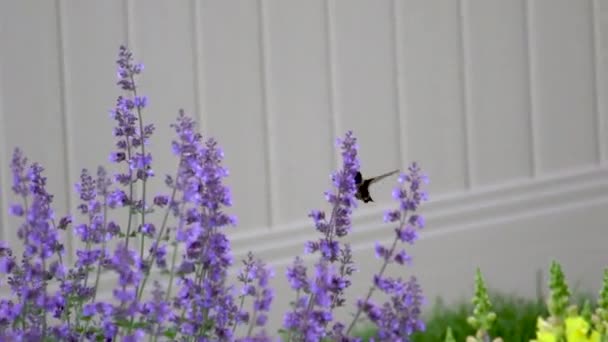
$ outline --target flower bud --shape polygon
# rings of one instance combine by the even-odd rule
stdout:
[[[566,315],[569,316],[577,316],[578,314],[578,309],[577,305],[573,304],[574,305],[570,305],[566,310]]]
[[[476,328],[478,324],[478,322],[476,318],[472,316],[471,316],[467,318],[467,323],[473,327]]]

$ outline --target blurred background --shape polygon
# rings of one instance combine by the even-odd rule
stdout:
[[[418,162],[430,178],[428,203],[422,208],[428,223],[418,243],[410,249],[415,261],[411,268],[390,270],[393,275],[417,275],[430,302],[439,295],[449,301],[472,296],[475,267],[481,268],[490,287],[527,296],[536,296],[538,270],[545,279],[551,259],[560,261],[571,284],[594,291],[601,285],[601,272],[608,263],[606,224],[608,220],[607,124],[608,120],[608,0],[394,0],[69,1],[0,1],[0,223],[0,239],[16,241],[16,222],[5,213],[12,199],[9,163],[13,147],[21,146],[29,158],[44,164],[59,217],[74,208],[79,199],[72,189],[83,167],[94,171],[113,152],[112,121],[108,114],[120,92],[116,84],[115,61],[120,43],[128,45],[146,68],[138,81],[140,93],[150,97],[144,120],[157,126],[150,148],[157,177],[151,182],[154,193],[167,191],[163,184],[165,174],[173,174],[177,162],[170,151],[171,127],[179,108],[196,117],[204,137],[215,137],[224,149],[238,227],[231,229],[235,258],[251,250],[276,266],[276,312],[283,312],[292,296],[285,281],[284,268],[316,233],[307,215],[312,208],[327,209],[323,192],[331,187],[329,176],[341,161],[335,147],[335,138],[352,129],[359,140],[362,173],[369,177]],[[348,297],[362,297],[380,263],[373,256],[374,241],[391,241],[394,228],[382,222],[383,211],[398,205],[391,198],[395,177],[372,186],[373,203],[359,204],[351,237],[360,269]],[[69,236],[67,248],[73,251],[77,243]],[[271,318],[273,326],[281,324],[281,314]]]

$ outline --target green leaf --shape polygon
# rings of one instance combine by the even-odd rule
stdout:
[[[602,287],[599,293],[598,304],[599,307],[603,309],[608,309],[608,269],[604,270],[603,282]]]
[[[132,326],[133,329],[139,329],[148,327],[149,324],[146,322],[134,322]]]
[[[453,335],[452,330],[450,326],[448,326],[446,332],[445,342],[456,342],[456,341]]]
[[[177,328],[174,327],[166,329],[163,333],[163,335],[171,339],[173,339],[176,337],[177,333]]]
[[[130,320],[126,319],[119,319],[115,321],[115,323],[118,327],[125,328],[131,328],[131,324]]]

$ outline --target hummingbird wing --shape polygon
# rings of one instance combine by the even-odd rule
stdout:
[[[392,171],[375,177],[371,178],[368,180],[370,185],[383,179],[399,172],[398,168],[397,170]]]

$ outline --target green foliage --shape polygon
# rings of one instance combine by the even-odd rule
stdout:
[[[552,317],[563,319],[566,313],[567,307],[569,306],[570,296],[570,292],[563,272],[560,264],[555,261],[553,261],[550,268],[550,273],[549,286],[551,294],[547,304],[549,312]]]
[[[584,302],[580,315],[588,322],[590,322],[591,321],[592,313],[591,301],[588,299],[587,298]]]
[[[599,307],[605,310],[608,310],[608,269],[605,269],[604,272],[603,280],[603,284],[601,289],[599,293],[598,304]]]
[[[548,316],[561,321],[570,312],[594,323],[595,327],[608,331],[608,311],[608,268],[604,274],[604,283],[597,300],[599,307],[594,313],[593,309],[595,300],[593,295],[586,293],[577,293],[576,288],[571,293],[560,265],[556,262],[552,262],[550,270],[549,285],[550,290],[548,298],[539,293],[539,299],[526,299],[522,297],[488,290],[480,271],[477,270],[475,282],[475,293],[472,301],[461,301],[453,305],[446,306],[441,299],[437,300],[434,306],[423,314],[423,319],[426,325],[426,331],[416,333],[410,337],[412,342],[463,341],[472,336],[482,339],[485,334],[479,334],[479,329],[486,330],[493,337],[501,337],[503,341],[530,341],[536,338],[538,318]],[[359,326],[359,332],[354,335],[362,338],[364,342],[375,335],[375,327],[369,325]],[[608,342],[608,338],[602,342]]]
[[[498,318],[494,323],[489,331],[491,336],[500,336],[506,341],[527,341],[535,337],[536,323],[537,317],[545,312],[544,304],[533,300],[528,300],[515,296],[500,294],[491,294],[493,303],[492,308]],[[455,340],[464,341],[466,337],[475,334],[475,330],[467,322],[467,317],[474,307],[467,303],[462,303],[449,308],[439,301],[435,306],[427,319],[427,331],[422,334],[415,334],[412,339],[413,342],[427,342],[445,340],[446,327],[450,326]]]
[[[171,327],[171,328],[165,330],[163,333],[164,336],[170,339],[174,339],[177,335],[177,330],[175,327]]]
[[[535,338],[537,318],[548,315],[545,304],[542,300],[526,299],[518,296],[490,291],[490,297],[492,301],[492,311],[496,313],[497,318],[490,330],[491,336],[500,336],[505,341],[528,341]],[[475,331],[467,322],[467,318],[473,310],[473,306],[468,300],[448,306],[439,298],[435,304],[425,315],[426,331],[422,333],[416,333],[411,337],[411,342],[430,342],[445,341],[448,327],[449,326],[455,341],[464,341],[468,335],[474,335]],[[371,325],[361,327],[355,335],[363,338],[363,342],[374,336],[375,330]],[[577,295],[575,302],[582,306],[585,300],[589,300],[592,295]]]
[[[451,327],[448,327],[446,331],[446,335],[445,342],[456,342],[456,341],[454,337],[452,332]]]
[[[598,304],[594,314],[592,316],[592,320],[596,329],[601,333],[604,334],[608,333],[608,269],[605,269],[604,272],[602,288],[599,292],[598,299]],[[608,338],[602,340],[608,342]]]
[[[368,323],[354,329],[353,336],[362,338],[363,342],[367,342],[370,338],[374,337],[376,332],[376,328],[372,325]]]
[[[476,270],[475,283],[475,293],[472,302],[474,305],[473,314],[466,319],[471,326],[485,336],[486,332],[490,331],[493,324],[496,319],[496,315],[492,310],[492,306],[483,277],[479,268]]]

